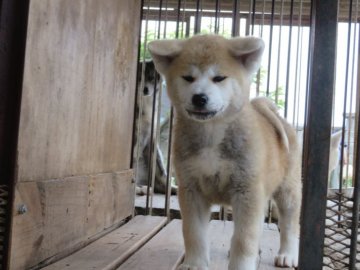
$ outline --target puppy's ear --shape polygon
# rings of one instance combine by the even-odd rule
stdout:
[[[242,63],[244,67],[248,70],[250,75],[257,71],[260,66],[261,62],[261,57],[263,53],[265,45],[263,40],[259,38],[253,37],[240,37],[234,38],[229,40],[229,45],[230,52],[236,59]]]
[[[164,75],[165,75],[168,68],[171,63],[180,53],[182,49],[184,41],[182,40],[155,40],[157,41],[153,41],[148,44],[148,48],[152,56],[156,68],[158,72]]]

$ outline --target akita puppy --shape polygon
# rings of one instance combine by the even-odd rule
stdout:
[[[277,114],[276,107],[267,99],[259,98],[249,102],[249,92],[253,74],[258,70],[265,43],[260,38],[250,37],[228,39],[214,35],[199,35],[186,40],[162,40],[150,42],[149,46],[156,68],[165,78],[169,97],[175,109],[174,150],[173,160],[179,188],[179,199],[183,223],[183,232],[185,247],[185,259],[178,269],[209,269],[209,247],[206,236],[210,213],[210,207],[213,203],[233,206],[234,230],[231,245],[228,269],[255,270],[259,248],[259,242],[263,226],[265,204],[273,196],[278,206],[281,217],[280,223],[281,247],[274,261],[277,266],[298,266],[298,249],[299,221],[301,198],[300,152],[296,139],[296,134],[292,127]]]
[[[144,81],[142,89],[139,89],[139,93],[136,105],[136,128],[134,148],[133,150],[135,153],[133,161],[136,175],[136,194],[141,195],[145,195],[147,192],[148,178],[149,168],[151,167],[150,160],[151,162],[150,154],[151,140],[150,142],[154,97],[155,93],[159,94],[160,77],[156,74],[154,64],[152,61],[140,62],[139,70],[142,70],[144,65]],[[155,182],[154,191],[158,193],[166,193],[166,181],[167,175],[163,155],[161,149],[160,144],[156,143],[156,155]],[[171,193],[176,194],[177,187],[171,185]],[[141,76],[139,76],[138,81],[141,87]],[[155,107],[157,108],[158,104],[157,101]],[[154,121],[157,121],[156,116]]]

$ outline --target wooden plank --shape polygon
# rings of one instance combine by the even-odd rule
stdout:
[[[134,109],[138,44],[138,31],[140,24],[140,0],[131,1],[123,0],[107,0],[103,1],[93,0],[84,1],[62,0],[31,0],[30,5],[20,126],[18,153],[18,181],[34,181],[125,170],[130,168],[133,116]]]
[[[210,249],[210,258],[211,262],[210,266],[210,270],[220,270],[227,269],[228,265],[228,258],[230,247],[230,243],[233,231],[233,222],[229,221],[224,221],[212,220],[209,227]]]
[[[166,224],[166,218],[162,217],[144,216],[136,216],[136,217],[118,229],[110,233],[70,256],[62,260],[42,269],[47,270],[61,270],[65,269],[72,270],[86,269],[99,270],[104,270],[113,269],[119,265],[124,261],[157,232]]]
[[[117,270],[128,270],[132,269],[141,270],[147,270],[151,269],[162,270],[171,270],[176,268],[176,267],[183,258],[184,250],[181,226],[181,220],[173,220],[162,230],[153,238],[136,253],[128,259],[125,263],[120,266]]]
[[[260,261],[259,270],[289,269],[289,270],[294,268],[283,268],[275,267],[274,264],[274,259],[277,254],[280,247],[280,236],[277,225],[273,224],[264,224],[264,231],[261,239],[260,248]]]
[[[156,269],[163,270],[176,269],[182,259],[184,252],[181,224],[181,220],[174,220],[161,231],[142,248],[116,270],[126,270],[135,269],[139,270]],[[210,270],[223,270],[228,268],[228,255],[230,247],[230,243],[233,231],[233,222],[227,221],[212,220],[209,227],[210,249]],[[289,268],[278,268],[274,266],[274,258],[279,248],[279,234],[277,230],[277,226],[273,224],[269,225],[265,224],[262,239],[261,237],[259,263],[258,270],[291,269]]]
[[[113,225],[119,223],[132,214],[133,209],[134,187],[132,171],[86,176],[71,177],[49,181],[31,182],[19,182],[16,187],[11,253],[10,270],[26,269],[60,253],[63,257],[75,247],[81,247],[86,244],[89,238]],[[19,206],[25,206],[26,212],[18,213]]]
[[[220,270],[227,269],[228,265],[228,257],[230,248],[230,244],[233,231],[233,222],[227,221],[222,221],[214,220],[210,222],[209,234],[210,238],[210,257],[211,261],[210,270]],[[258,270],[291,269],[289,268],[278,268],[274,266],[274,259],[276,255],[279,248],[280,239],[279,238],[279,233],[275,224],[265,224],[260,244],[260,252]]]

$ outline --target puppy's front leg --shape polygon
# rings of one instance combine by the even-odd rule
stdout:
[[[261,236],[263,220],[263,199],[256,195],[248,193],[240,193],[234,195],[232,200],[234,227],[234,233],[232,239],[230,253],[229,270],[255,270],[257,266],[257,258],[259,250],[259,241]]]
[[[209,263],[209,249],[207,241],[207,231],[210,215],[210,205],[196,189],[186,188],[179,186],[179,200],[183,224],[183,234],[185,246],[185,255],[184,262],[178,268],[178,270],[207,270]]]

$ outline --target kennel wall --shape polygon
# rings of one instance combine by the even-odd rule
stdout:
[[[71,0],[51,1],[38,0],[28,1],[5,1],[0,2],[1,30],[1,59],[3,72],[12,67],[17,78],[2,73],[1,95],[8,98],[7,102],[0,100],[1,131],[5,133],[0,143],[4,149],[12,142],[7,154],[2,155],[1,187],[6,190],[8,196],[2,200],[2,214],[7,214],[8,219],[1,217],[2,269],[27,269],[47,263],[65,255],[121,223],[133,214],[134,196],[133,172],[130,168],[138,44],[140,13],[140,0],[75,1]],[[21,82],[21,57],[24,61],[23,84],[14,82]],[[9,234],[10,209],[12,205],[12,224],[10,241]],[[23,39],[26,48],[25,53],[16,44]],[[17,58],[19,66],[11,66]]]

